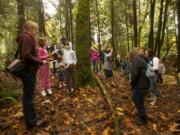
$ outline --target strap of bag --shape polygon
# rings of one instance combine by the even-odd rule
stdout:
[[[18,56],[19,50],[19,45],[18,47],[15,54],[15,58],[19,57]]]
[[[19,54],[20,46],[19,43],[15,54],[15,58],[18,58]]]

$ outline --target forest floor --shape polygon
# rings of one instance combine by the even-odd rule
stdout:
[[[17,102],[13,104],[4,105],[0,110],[0,135],[59,135],[110,135],[114,134],[115,130],[112,114],[106,100],[98,87],[92,88],[88,87],[81,88],[73,94],[67,94],[66,89],[55,89],[51,96],[43,97],[36,93],[35,100],[35,104],[37,113],[39,117],[45,119],[45,124],[28,132],[25,128],[23,118],[21,97]],[[147,126],[139,126],[134,122],[135,114],[136,110],[132,101],[131,100],[131,93],[129,80],[125,79],[123,73],[115,72],[113,77],[107,80],[106,80],[101,72],[98,76],[105,87],[109,95],[114,108],[116,110],[121,112],[122,121],[120,125],[123,135],[167,135],[178,134],[179,127],[180,115],[180,86],[175,84],[175,78],[169,75],[166,76],[165,84],[157,86],[160,92],[160,96],[158,102],[156,106],[150,106],[150,98],[148,95],[145,102],[149,119]]]

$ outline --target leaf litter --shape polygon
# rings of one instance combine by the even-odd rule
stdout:
[[[35,101],[36,111],[39,117],[45,119],[46,124],[41,127],[35,128],[28,132],[25,128],[23,117],[21,101],[20,99],[16,104],[1,108],[0,113],[0,135],[58,135],[111,135],[115,133],[112,115],[106,101],[102,95],[99,88],[90,88],[88,85],[87,87],[81,88],[74,94],[70,95],[63,89],[56,89],[51,96],[43,97],[39,95],[35,95]],[[116,113],[122,118],[121,127],[123,135],[152,135],[156,134],[165,135],[179,134],[180,108],[180,87],[177,85],[168,83],[163,85],[159,86],[160,95],[157,106],[149,106],[150,98],[148,95],[145,102],[149,119],[147,126],[137,126],[134,120],[136,110],[134,105],[131,100],[131,94],[130,85],[129,81],[124,78],[122,73],[115,72],[113,77],[109,79],[105,79],[102,73],[98,74],[98,76],[105,87],[109,95]],[[54,82],[55,85],[58,82]]]
[[[113,77],[107,80],[104,78],[102,74],[99,74],[99,77],[103,83],[107,90],[107,92],[110,96],[114,108],[116,108],[117,114],[119,113],[123,118],[121,125],[122,130],[123,134],[131,135],[155,135],[153,134],[161,135],[165,135],[180,134],[179,130],[180,128],[180,124],[176,122],[180,120],[180,115],[179,111],[180,107],[180,85],[176,85],[176,84],[171,82],[175,82],[175,80],[172,80],[172,76],[167,76],[169,77],[165,79],[168,81],[163,84],[158,86],[158,90],[160,91],[160,96],[158,99],[157,105],[156,106],[152,106],[148,103],[150,103],[150,94],[148,94],[145,100],[145,104],[147,111],[148,116],[149,118],[147,126],[138,126],[135,122],[135,116],[136,110],[131,98],[130,82],[126,79],[125,78],[123,74],[118,72],[115,72]]]

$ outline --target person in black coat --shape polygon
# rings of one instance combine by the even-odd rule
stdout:
[[[148,89],[150,84],[148,79],[145,74],[146,72],[147,66],[147,62],[146,58],[142,49],[136,48],[130,53],[130,59],[131,65],[132,65],[130,70],[131,76],[131,80],[132,94],[132,98],[137,110],[137,118],[136,120],[137,124],[144,125],[147,123],[147,117],[146,110],[144,105],[144,101],[145,97],[148,92]]]

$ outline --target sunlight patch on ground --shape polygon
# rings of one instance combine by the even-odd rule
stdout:
[[[165,75],[164,78],[164,82],[167,84],[176,84],[177,83],[176,78],[175,76],[171,75]]]

